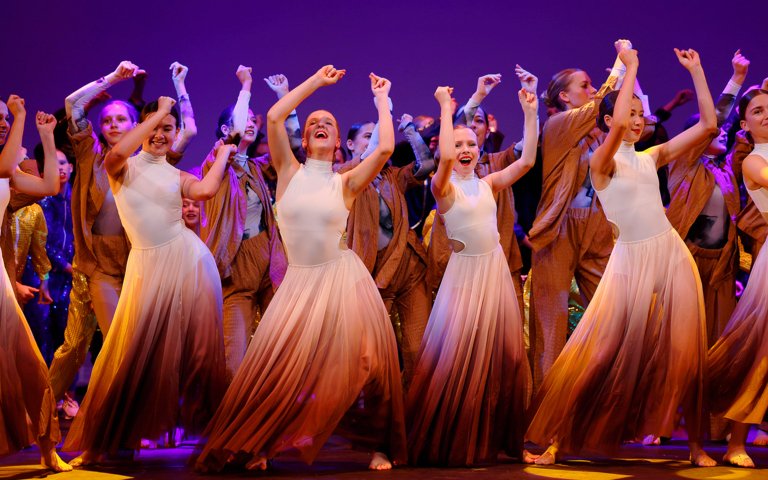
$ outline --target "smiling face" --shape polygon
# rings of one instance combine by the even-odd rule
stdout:
[[[199,203],[193,200],[187,198],[183,198],[182,207],[182,218],[187,228],[195,230],[200,220],[200,207]]]
[[[725,153],[727,149],[727,131],[721,128],[718,136],[711,141],[706,150],[704,154],[715,156],[721,155]]]
[[[120,102],[113,102],[104,107],[99,117],[100,121],[100,126],[102,135],[110,147],[114,146],[124,135],[128,131],[135,127],[136,123],[130,114],[127,107]]]
[[[10,127],[9,116],[9,112],[6,104],[2,101],[0,101],[0,145],[4,145],[7,139],[7,137]]]
[[[321,160],[333,161],[335,150],[340,147],[340,140],[338,126],[336,119],[331,113],[324,110],[313,111],[306,120],[302,142],[302,146],[307,153],[308,157]]]
[[[645,124],[644,113],[641,101],[637,98],[633,97],[631,103],[629,127],[624,136],[623,140],[629,143],[636,143],[642,135]]]
[[[70,179],[73,167],[72,166],[63,152],[56,150],[57,162],[57,171],[60,184],[63,185],[67,183]]]
[[[170,149],[176,137],[178,131],[175,118],[172,114],[167,114],[154,129],[150,136],[145,139],[142,145],[142,150],[155,156],[161,156],[166,154]],[[158,113],[153,112],[145,117],[148,118]]]
[[[454,129],[454,138],[457,162],[454,165],[454,170],[461,175],[464,176],[471,174],[474,170],[479,158],[479,148],[476,134],[472,129],[460,126]]]
[[[751,99],[744,110],[741,114],[741,126],[744,131],[750,134],[755,143],[768,143],[768,94],[763,93],[759,93]]]

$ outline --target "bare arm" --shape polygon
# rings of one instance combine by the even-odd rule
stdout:
[[[749,189],[754,190],[761,188],[768,188],[768,162],[759,155],[749,155],[743,161],[742,166],[745,184]]]
[[[497,86],[501,83],[501,74],[487,74],[478,78],[476,90],[464,106],[463,108],[464,118],[464,122],[467,124],[471,123],[478,108],[486,96]]]
[[[500,171],[492,173],[482,179],[490,184],[494,193],[507,188],[528,171],[535,163],[538,138],[538,100],[536,94],[522,88],[518,93],[518,97],[524,112],[524,142],[523,151],[520,159],[512,163]]]
[[[451,98],[452,87],[438,87],[435,93],[435,97],[438,101],[441,109],[439,143],[439,149],[440,157],[437,170],[431,182],[431,190],[437,202],[439,213],[446,213],[452,206],[455,199],[455,193],[449,179],[456,160],[456,151],[452,118]]]
[[[16,170],[18,159],[17,157],[21,148],[26,112],[24,100],[16,95],[10,95],[7,101],[9,111],[13,117],[13,122],[10,128],[6,141],[5,146],[0,154],[0,178],[8,178],[12,176]]]
[[[590,159],[590,166],[593,183],[596,189],[601,190],[607,187],[615,170],[615,162],[614,157],[629,126],[633,90],[639,64],[636,50],[623,50],[620,55],[626,68],[626,75],[615,104],[609,132],[604,142],[599,146]]]
[[[56,123],[56,119],[51,115],[42,112],[38,112],[36,116],[36,124],[39,131],[44,152],[44,169],[42,178],[32,175],[27,174],[17,169],[11,178],[11,184],[14,189],[26,194],[43,197],[58,194],[60,186],[57,171],[58,171],[56,150],[53,133]]]
[[[323,67],[316,73],[276,102],[270,109],[267,115],[267,122],[268,142],[273,165],[279,177],[289,177],[298,169],[299,165],[290,147],[290,142],[284,127],[284,123],[292,111],[296,109],[298,105],[320,87],[334,84],[340,80],[346,72],[345,70],[337,70],[331,64]]]
[[[153,130],[158,126],[165,116],[169,114],[176,101],[168,97],[160,97],[158,100],[158,111],[149,116],[146,120],[127,132],[120,140],[107,154],[105,158],[105,165],[108,175],[113,179],[120,178],[124,172],[127,160],[142,144],[145,139],[152,134]]]
[[[65,109],[67,117],[70,119],[70,125],[71,131],[75,133],[85,129],[87,125],[86,112],[86,107],[90,101],[113,85],[130,78],[132,78],[138,74],[144,72],[139,67],[129,61],[122,61],[113,72],[105,76],[82,87],[65,98]]]
[[[300,125],[296,108],[288,116],[285,122],[285,127],[287,131],[292,150],[296,151],[302,147],[301,138]],[[275,74],[264,79],[268,86],[276,93],[278,100],[285,96],[290,91],[288,79],[283,74]]]
[[[177,153],[183,153],[191,141],[197,134],[197,129],[192,106],[185,84],[185,81],[189,68],[175,61],[170,68],[172,75],[172,79],[176,90],[181,117],[181,130],[171,149]]]
[[[180,171],[181,177],[181,186],[182,196],[197,201],[205,201],[214,197],[218,191],[223,180],[227,165],[230,159],[237,151],[237,146],[219,141],[215,149],[215,160],[206,174],[201,180],[188,172]]]
[[[385,78],[376,76],[372,72],[369,76],[371,80],[371,88],[377,101],[378,119],[378,143],[372,153],[356,167],[341,175],[345,187],[344,192],[345,202],[350,209],[354,199],[376,176],[394,151],[394,128],[388,100],[391,83]]]
[[[714,105],[700,61],[698,53],[694,49],[682,50],[674,49],[679,61],[691,73],[699,106],[700,119],[694,126],[674,137],[665,143],[649,149],[648,153],[652,155],[658,167],[665,165],[699,143],[708,136],[717,132],[717,118]]]

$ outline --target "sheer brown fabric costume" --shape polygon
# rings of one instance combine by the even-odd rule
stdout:
[[[701,144],[690,150],[682,157],[670,162],[669,177],[669,185],[671,200],[667,210],[667,217],[683,239],[686,239],[694,223],[703,210],[717,185],[722,193],[729,216],[727,242],[721,249],[706,249],[698,246],[688,239],[686,243],[697,265],[702,283],[707,319],[707,346],[711,347],[723,331],[736,305],[735,288],[735,276],[738,269],[738,250],[736,221],[740,210],[740,202],[738,186],[729,163],[719,167],[711,160],[701,156],[716,135],[714,134],[702,140]]]
[[[259,312],[264,312],[269,302],[285,276],[287,261],[274,216],[270,192],[262,170],[270,167],[267,156],[248,160],[246,170],[234,161],[227,168],[225,178],[215,196],[204,203],[201,236],[213,254],[222,282],[224,304],[223,321],[228,380],[232,378],[243,359],[250,339],[255,328]],[[266,229],[248,240],[243,238],[247,205],[246,182],[251,185],[262,205],[262,224]],[[202,174],[207,174],[216,159],[212,150],[202,164]]]
[[[347,241],[349,246],[361,259],[373,277],[389,313],[395,305],[403,328],[400,348],[403,360],[404,380],[407,384],[415,367],[420,344],[430,313],[431,299],[425,282],[427,254],[414,231],[409,228],[408,210],[404,194],[407,189],[422,184],[414,175],[412,163],[403,167],[385,166],[378,177],[356,198],[349,216],[347,226]],[[380,197],[390,211],[393,227],[393,235],[388,245],[381,250],[377,250],[380,221]],[[358,165],[360,160],[346,163],[340,171],[346,171]]]
[[[603,134],[595,127],[598,109],[603,97],[614,88],[618,77],[610,76],[591,101],[579,108],[558,113],[549,118],[543,127],[542,140],[543,185],[537,216],[529,233],[529,240],[533,246],[532,272],[533,319],[530,323],[530,356],[534,375],[534,389],[536,389],[566,343],[568,328],[568,298],[572,280],[575,276],[580,292],[586,301],[591,300],[607,264],[613,245],[612,231],[596,195],[592,197],[591,207],[573,209],[570,205],[587,178],[591,153],[602,142]]]
[[[747,252],[751,254],[754,263],[768,235],[768,224],[749,196],[745,194],[746,200],[741,211],[739,212],[737,224],[738,230]],[[753,146],[747,139],[742,131],[736,135],[736,140],[728,156],[728,163],[731,167],[735,177],[740,186],[743,186],[742,165],[744,159],[751,153]]]
[[[518,299],[520,311],[523,311],[522,282],[520,276],[523,264],[514,229],[516,216],[513,191],[510,187],[494,194],[497,205],[497,225],[500,236],[500,243],[509,265]],[[436,215],[430,233],[430,240],[428,252],[427,288],[432,292],[437,292],[453,249],[446,231],[444,221],[440,215]],[[479,178],[502,170],[514,162],[516,159],[514,145],[500,152],[483,154],[476,166],[475,171]]]

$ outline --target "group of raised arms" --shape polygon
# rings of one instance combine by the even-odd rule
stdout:
[[[293,89],[280,73],[263,78],[278,100],[264,116],[251,111],[252,68],[240,65],[235,73],[240,89],[218,119],[209,154],[190,172],[176,168],[190,142],[201,137],[185,82],[189,68],[175,61],[170,68],[176,96],[143,101],[147,73],[130,61],[67,96],[61,111],[35,115],[41,145],[29,151],[21,146],[26,114],[24,100],[13,94],[0,101],[0,247],[5,265],[0,276],[0,453],[8,456],[36,442],[43,465],[57,472],[133,458],[138,449],[187,441],[197,445],[192,462],[199,473],[232,468],[267,470],[272,459],[290,450],[311,464],[332,433],[371,453],[369,469],[388,470],[395,466],[479,466],[497,463],[500,453],[524,463],[554,464],[563,456],[611,456],[624,442],[661,443],[683,422],[694,466],[715,466],[702,445],[729,437],[724,464],[755,467],[745,448],[750,427],[764,422],[768,405],[768,254],[760,250],[768,235],[768,78],[739,96],[751,63],[739,50],[732,56],[732,78],[714,101],[697,50],[672,49],[693,84],[653,113],[638,81],[639,58],[629,39],[615,41],[616,59],[599,90],[582,69],[558,71],[542,93],[535,75],[515,65],[520,88],[506,94],[523,112],[523,137],[503,149],[504,135],[482,101],[501,84],[502,74],[483,75],[466,103],[457,102],[449,85],[435,88],[437,116],[401,114],[396,123],[391,81],[372,72],[369,76],[376,117],[351,125],[345,138],[335,116],[325,109],[307,113],[302,128],[297,108],[318,89],[340,83],[347,71],[327,64]],[[695,99],[699,107],[680,133],[670,137],[663,125],[676,107]],[[76,389],[78,372],[97,332],[104,338],[84,394]],[[76,455],[68,464],[58,456],[59,416],[72,420],[61,450]],[[109,87],[131,80],[135,88],[128,100],[111,99]],[[768,444],[768,433],[758,430],[755,444]]]

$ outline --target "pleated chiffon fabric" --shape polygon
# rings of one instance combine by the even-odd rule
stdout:
[[[286,276],[266,310],[250,344],[247,353],[206,433],[208,438],[197,459],[196,470],[219,471],[232,455],[271,458],[287,451],[298,451],[302,460],[310,464],[330,435],[335,432],[345,435],[356,447],[386,453],[394,463],[404,463],[406,459],[403,398],[394,332],[375,283],[359,257],[345,247],[343,236],[348,211],[344,205],[341,177],[331,171],[331,163],[309,159],[293,177],[277,206],[278,222],[289,260]]]
[[[703,388],[703,370],[706,352],[703,296],[696,266],[685,244],[666,219],[659,194],[655,162],[651,156],[635,152],[633,145],[623,144],[616,156],[616,171],[608,187],[598,192],[607,217],[620,228],[620,232],[606,269],[593,298],[564,349],[545,378],[532,406],[533,418],[525,438],[542,446],[556,440],[562,453],[604,454],[613,452],[624,441],[647,435],[670,436],[676,425],[678,409],[682,406],[690,439],[698,438]]]
[[[121,217],[132,244],[122,290],[113,322],[94,368],[86,396],[64,444],[65,451],[89,450],[94,453],[117,453],[121,449],[137,449],[142,438],[155,438],[179,425],[192,434],[201,432],[217,407],[225,389],[225,368],[223,344],[221,283],[213,257],[204,243],[181,223],[179,172],[161,158],[143,152],[130,158],[121,188],[115,195]]]
[[[475,176],[460,178],[455,172],[451,179],[456,193],[454,205],[444,216],[449,238],[462,241],[464,249],[451,255],[435,301],[421,346],[414,378],[408,393],[407,414],[409,459],[412,464],[466,466],[494,463],[501,451],[512,457],[520,458],[526,426],[526,413],[531,391],[531,376],[523,341],[522,322],[514,286],[506,257],[500,244],[496,221],[496,205],[489,185]]]

